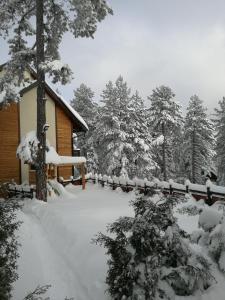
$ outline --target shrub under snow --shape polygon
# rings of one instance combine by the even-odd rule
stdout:
[[[197,242],[207,249],[212,258],[217,262],[219,267],[221,271],[225,273],[225,220],[222,212],[218,211],[213,208],[210,208],[203,210],[199,217],[199,226],[204,230],[199,232],[199,236],[196,242]]]
[[[135,217],[122,217],[110,225],[108,229],[110,236],[100,233],[95,241],[105,247],[110,258],[108,262],[109,267],[106,280],[108,287],[108,291],[113,299],[137,299],[141,300],[156,299],[175,299],[175,295],[190,295],[199,290],[207,289],[211,284],[213,279],[210,273],[210,266],[208,261],[200,254],[195,252],[190,246],[190,242],[184,238],[184,232],[180,229],[172,212],[172,203],[174,199],[156,196],[151,197],[138,195],[132,203],[135,213]]]
[[[15,233],[21,223],[16,220],[16,214],[15,212],[19,207],[18,203],[12,200],[7,199],[7,200],[0,199],[0,300],[7,300],[11,298],[12,284],[18,277],[16,271],[17,267],[18,249],[19,243],[18,245],[17,238]]]
[[[23,137],[23,138],[17,149],[17,157],[26,163],[33,163],[36,161],[37,157],[38,148],[39,142],[37,138],[36,133],[35,131],[30,131],[32,132],[27,133],[25,137]]]

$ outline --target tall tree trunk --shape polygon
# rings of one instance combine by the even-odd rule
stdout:
[[[162,126],[163,142],[162,146],[163,156],[163,177],[164,181],[167,181],[167,171],[166,167],[167,163],[166,158],[166,141],[167,143],[166,138],[165,125],[163,122]]]
[[[37,199],[44,200],[42,201],[47,201],[47,195],[46,172],[45,160],[46,152],[46,133],[44,129],[44,126],[46,122],[45,101],[46,103],[45,94],[45,72],[40,68],[40,64],[44,62],[45,57],[44,52],[44,22],[43,18],[44,12],[44,0],[36,0],[36,37],[37,59],[37,84],[38,82],[37,89],[37,137],[39,141],[39,148],[37,158],[36,183],[36,193]]]
[[[196,183],[196,170],[195,166],[196,156],[196,152],[195,145],[196,147],[195,135],[195,131],[193,131],[192,140],[192,178],[191,178],[193,183]]]

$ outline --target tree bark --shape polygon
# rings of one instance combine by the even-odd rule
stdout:
[[[37,157],[36,183],[36,198],[47,202],[47,194],[46,171],[45,161],[46,151],[46,134],[45,130],[43,130],[46,123],[46,119],[45,102],[46,102],[45,95],[45,73],[41,67],[40,69],[40,64],[44,62],[45,58],[44,49],[44,22],[43,18],[44,12],[44,0],[36,0],[36,38],[37,60],[37,137],[39,141],[39,147]]]
[[[195,165],[196,157],[195,142],[196,144],[195,137],[195,131],[193,131],[192,140],[192,183],[196,183],[196,170]]]
[[[165,125],[163,122],[162,126],[163,142],[162,146],[163,156],[163,177],[164,181],[167,181],[167,172],[166,163],[167,165],[166,156],[166,134]]]

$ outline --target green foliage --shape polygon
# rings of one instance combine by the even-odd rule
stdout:
[[[81,84],[79,88],[74,91],[74,98],[71,102],[72,107],[82,116],[87,123],[89,130],[86,134],[78,134],[77,138],[77,142],[75,142],[75,146],[81,149],[81,155],[86,156],[87,160],[87,166],[88,172],[98,172],[98,156],[96,150],[96,142],[94,138],[93,139],[93,134],[97,124],[99,115],[99,108],[98,104],[93,101],[94,94],[91,89],[86,86],[85,84]]]
[[[204,183],[206,175],[209,174],[212,169],[212,160],[214,153],[213,149],[214,145],[214,136],[213,127],[210,121],[207,116],[207,111],[203,105],[203,101],[197,96],[195,95],[190,98],[189,104],[187,108],[187,113],[185,119],[184,132],[183,155],[184,159],[185,171],[186,178],[188,178],[194,183]]]
[[[153,197],[138,195],[132,203],[136,217],[122,217],[108,227],[109,236],[101,233],[96,238],[95,242],[105,247],[109,256],[108,265],[109,267],[106,280],[108,287],[108,291],[113,299],[143,299],[148,300],[159,299],[175,299],[175,295],[191,295],[197,290],[203,290],[207,288],[211,285],[213,278],[210,273],[210,263],[201,255],[196,253],[190,248],[189,243],[184,237],[184,232],[180,229],[172,212],[174,200],[169,197],[162,197],[155,194]]]
[[[60,63],[59,47],[63,37],[66,32],[71,32],[75,38],[82,37],[93,38],[97,28],[97,24],[103,20],[108,15],[114,13],[108,5],[106,1],[98,0],[77,0],[59,1],[45,0],[43,13],[44,23],[44,49],[45,63],[40,66],[52,79],[53,83],[60,82],[64,85],[71,80],[72,71],[67,64]],[[3,92],[2,101],[5,105],[9,102],[19,100],[19,92],[25,84],[24,72],[28,65],[33,65],[37,70],[37,57],[36,48],[37,44],[36,37],[36,23],[32,21],[36,16],[36,0],[11,0],[0,2],[0,35],[6,39],[9,45],[10,62],[4,66],[5,72],[0,81],[0,93]],[[31,41],[35,40],[33,45]]]
[[[0,300],[9,300],[11,297],[12,286],[13,282],[17,280],[18,276],[16,272],[17,268],[18,248],[19,244],[17,240],[16,232],[19,227],[21,222],[17,221],[16,216],[16,211],[21,207],[16,200],[7,199],[7,200],[0,199]]]
[[[219,103],[219,108],[215,109],[214,123],[216,131],[216,144],[215,148],[216,154],[216,164],[218,179],[218,183],[221,185],[225,185],[225,97],[223,97],[223,98]]]
[[[120,75],[115,82],[115,84],[110,81],[106,86],[102,93],[102,105],[99,109],[99,118],[97,121],[93,137],[96,142],[96,146],[99,160],[100,173],[119,176],[123,175],[131,177],[137,176],[142,178],[151,176],[151,172],[156,166],[152,159],[151,142],[151,136],[147,124],[147,117],[146,110],[143,99],[139,95],[137,91],[133,96],[130,89],[127,84]]]
[[[181,137],[181,129],[183,122],[180,105],[174,99],[175,95],[170,87],[164,86],[160,86],[153,90],[152,94],[148,98],[151,104],[149,110],[149,127],[154,139],[154,155],[155,159],[161,170],[160,174],[156,174],[157,177],[160,177],[166,180],[170,178],[174,178],[176,169],[177,169],[176,163],[177,159],[179,163],[179,145],[182,141],[178,138]]]
[[[43,286],[37,286],[37,287],[34,291],[29,293],[23,300],[50,300],[50,297],[45,297],[45,295],[48,290],[51,286],[52,285],[45,285]],[[66,296],[65,300],[72,300],[75,298],[67,298]]]

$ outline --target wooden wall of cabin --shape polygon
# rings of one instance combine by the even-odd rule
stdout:
[[[62,108],[57,105],[56,106],[56,137],[57,151],[59,155],[66,156],[72,156],[72,148],[73,150],[72,139],[73,127],[72,123],[70,119],[65,113]],[[62,177],[65,179],[69,179],[72,175],[72,167],[70,166],[61,166],[63,167],[58,167],[58,177]]]
[[[19,158],[18,160],[16,156],[16,152],[19,142],[20,138],[19,133],[20,132],[19,127],[19,104],[14,103],[9,106],[0,109],[0,182],[7,182],[13,180],[20,184],[20,163]]]

